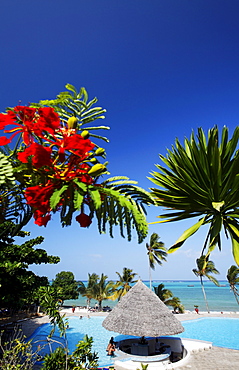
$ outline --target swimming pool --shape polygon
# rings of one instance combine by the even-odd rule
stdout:
[[[183,338],[188,338],[202,340],[212,342],[214,346],[223,347],[239,350],[239,340],[238,342],[239,334],[239,319],[235,318],[200,318],[200,319],[188,321],[183,321],[182,324],[186,331],[176,336]]]
[[[239,350],[239,344],[238,340],[239,336],[239,319],[223,318],[200,318],[200,319],[189,321],[182,321],[185,331],[178,336],[182,338],[186,338],[197,339],[211,342],[216,346],[230,348]],[[94,341],[92,350],[98,352],[99,358],[99,366],[102,367],[112,365],[114,361],[106,353],[106,347],[111,336],[115,337],[120,335],[114,332],[109,331],[102,327],[102,323],[105,317],[92,317],[90,318],[84,317],[80,320],[79,317],[68,317],[69,329],[67,329],[67,335],[69,350],[73,351],[79,340],[82,340],[85,335],[92,336]],[[34,332],[32,337],[34,341],[47,336],[50,332],[51,328],[49,324],[45,324]]]

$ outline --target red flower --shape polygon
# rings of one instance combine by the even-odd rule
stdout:
[[[73,133],[73,136],[71,131],[75,132],[75,130],[61,130],[62,136],[63,136],[62,140],[58,139],[54,144],[59,147],[59,157],[61,162],[64,162],[65,158],[65,150],[67,150],[74,154],[78,156],[83,160],[87,158],[87,156],[88,152],[92,150],[95,146],[89,139],[84,139],[81,135]]]
[[[6,133],[13,133],[9,140],[11,141],[17,133],[22,132],[22,138],[25,145],[31,145],[34,141],[34,135],[41,137],[44,137],[44,133],[45,131],[51,134],[54,134],[55,130],[60,127],[60,120],[58,114],[51,108],[39,108],[39,109],[22,106],[16,106],[13,111],[8,111],[7,114],[0,114],[0,129],[5,129],[5,125],[14,125],[15,127],[11,129],[3,131]],[[4,141],[0,141],[0,143]]]
[[[28,157],[32,155],[33,156],[32,161],[32,165],[37,168],[41,168],[43,166],[49,166],[52,164],[51,157],[51,148],[45,147],[39,144],[35,143],[33,143],[27,148],[22,152],[18,153],[18,159],[23,163],[27,163],[28,161]]]
[[[53,173],[54,178],[63,180],[68,181],[75,180],[73,179],[78,179],[82,182],[83,182],[87,184],[92,184],[94,180],[93,179],[88,173],[90,167],[89,165],[85,163],[81,163],[81,161],[78,157],[74,156],[71,156],[70,162],[66,164],[63,168],[61,166],[60,170],[58,166],[54,167],[54,175]]]
[[[6,137],[2,136],[1,138],[0,136],[0,146],[3,146],[9,144],[11,141],[11,139],[9,139]]]
[[[26,188],[25,193],[25,197],[27,201],[27,205],[28,204],[34,209],[40,211],[43,215],[49,213],[51,209],[50,208],[50,198],[53,193],[54,189],[54,184],[50,184],[45,186],[39,185]]]
[[[45,228],[48,222],[51,218],[51,216],[52,215],[48,214],[44,216],[41,215],[43,214],[39,211],[37,209],[34,213],[35,224],[37,224],[39,226],[45,226]]]
[[[44,108],[39,108],[38,110],[39,118],[37,121],[37,125],[40,132],[45,131],[46,131],[51,134],[54,135],[55,131],[60,128],[60,119],[58,115],[53,109],[54,108],[46,107]],[[39,136],[41,136],[40,134],[39,132]],[[37,134],[36,130],[35,133]]]
[[[79,222],[80,226],[83,227],[89,227],[92,222],[91,218],[87,215],[83,213],[82,213],[76,217],[76,221]]]
[[[33,119],[36,113],[36,109],[23,106],[18,106],[14,108],[14,111],[8,111],[6,116],[5,119],[5,125],[14,125],[15,127],[11,129],[3,131],[6,133],[13,133],[9,140],[11,141],[15,135],[19,133],[20,132],[22,132],[22,137],[25,144],[28,145],[33,142],[33,128],[34,124]]]
[[[33,156],[32,161],[33,166],[37,168],[41,168],[43,166],[49,166],[52,164],[51,157],[51,152],[52,152],[51,148],[47,147],[43,147],[43,146],[37,143],[33,143],[22,152],[18,153],[18,158],[21,162],[26,163],[28,163],[28,158],[29,156]]]

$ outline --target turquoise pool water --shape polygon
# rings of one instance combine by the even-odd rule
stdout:
[[[208,341],[212,342],[214,346],[225,347],[227,348],[239,350],[239,319],[235,318],[203,318],[195,320],[187,321],[183,321],[182,324],[185,329],[183,333],[177,335],[182,338],[188,338]]]
[[[186,330],[181,334],[176,336],[183,338],[187,338],[203,340],[212,342],[216,346],[229,348],[239,350],[239,319],[221,318],[204,318],[195,320],[181,322]],[[67,335],[69,350],[73,351],[78,341],[82,339],[85,335],[92,336],[94,341],[93,348],[94,351],[98,352],[99,358],[99,366],[103,367],[104,366],[112,365],[113,361],[106,353],[106,347],[111,336],[115,337],[120,334],[106,330],[102,326],[103,317],[92,317],[89,319],[86,317],[79,319],[79,317],[71,317],[68,319],[69,323],[69,329],[67,329]],[[50,331],[50,324],[45,324],[34,332],[33,337],[33,341],[40,340],[47,336]]]

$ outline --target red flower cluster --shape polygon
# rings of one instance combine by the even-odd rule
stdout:
[[[26,146],[34,142],[34,135],[35,135],[41,138],[45,137],[45,132],[50,134],[54,133],[56,129],[60,128],[60,120],[58,115],[53,108],[48,107],[44,108],[33,108],[22,106],[16,106],[13,110],[9,110],[6,114],[0,114],[0,128],[6,133],[12,133],[10,139],[4,136],[0,138],[0,145],[5,145],[10,143],[15,135],[21,132],[23,141]],[[5,130],[6,125],[12,125],[16,126],[8,130]]]
[[[25,197],[27,201],[28,204],[33,208],[34,212],[35,223],[39,225],[40,226],[44,225],[45,227],[50,218],[51,218],[50,211],[51,213],[50,204],[50,197],[52,196],[54,189],[54,184],[50,184],[45,186],[40,185],[29,187],[25,190]]]
[[[4,114],[0,114],[0,129],[9,136],[0,136],[0,146],[8,144],[11,142],[16,134],[20,133],[25,146],[25,150],[17,152],[17,157],[19,161],[28,165],[26,167],[28,184],[39,184],[35,186],[28,186],[25,191],[25,196],[27,203],[32,207],[36,225],[45,226],[51,217],[50,199],[55,191],[61,189],[63,186],[73,184],[73,190],[75,186],[74,179],[76,179],[88,185],[93,184],[95,180],[88,173],[91,167],[87,162],[93,154],[91,152],[95,146],[89,139],[78,134],[76,129],[70,128],[61,124],[60,118],[53,108],[34,108],[22,106],[17,106]],[[91,218],[82,212],[76,219],[82,227],[88,227],[91,223]],[[57,205],[59,209],[70,197],[74,197],[73,192],[68,190],[63,193]],[[87,203],[87,196],[85,195],[84,203]],[[5,126],[13,126],[8,129]]]

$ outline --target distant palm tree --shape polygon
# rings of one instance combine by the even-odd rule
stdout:
[[[122,296],[124,296],[130,289],[132,285],[132,284],[136,283],[136,280],[133,280],[137,274],[132,272],[134,271],[133,270],[128,268],[125,268],[124,266],[122,275],[118,272],[116,272],[119,278],[115,284],[114,288],[116,289],[113,294],[110,298],[113,300],[117,300],[116,299],[120,300]]]
[[[206,295],[203,283],[203,277],[206,277],[216,285],[219,286],[219,283],[216,278],[211,275],[212,274],[219,274],[219,272],[215,267],[214,262],[210,261],[209,260],[209,256],[202,255],[201,257],[196,260],[197,268],[192,270],[196,276],[200,278],[201,285],[203,294],[207,309],[208,313],[210,313]]]
[[[167,251],[167,250],[164,246],[164,242],[159,242],[159,237],[157,233],[153,233],[150,238],[150,240],[149,245],[147,242],[146,245],[147,252],[149,263],[149,273],[150,285],[150,289],[152,289],[152,283],[151,270],[155,270],[155,264],[158,263],[156,264],[162,265],[162,261],[166,261]]]
[[[174,297],[176,296],[172,297],[172,299],[170,299],[164,304],[168,304],[167,305],[172,307],[175,313],[184,313],[184,306],[182,305],[180,300],[179,297]]]
[[[174,296],[173,295],[173,294],[171,290],[165,288],[165,285],[161,283],[162,284],[160,284],[156,287],[154,287],[155,294],[160,298],[160,300],[166,304],[166,301]]]
[[[110,280],[110,281],[107,282],[107,280],[108,276],[107,276],[102,273],[100,279],[92,288],[93,298],[98,301],[99,307],[99,311],[103,310],[102,309],[102,301],[104,300],[111,299],[110,296],[112,295],[114,288],[114,282]]]
[[[227,275],[227,279],[229,283],[230,287],[234,294],[236,300],[239,305],[239,300],[238,298],[239,294],[236,285],[239,284],[239,269],[237,266],[233,265],[228,269]]]
[[[174,297],[172,291],[168,289],[165,288],[164,284],[160,283],[157,287],[154,287],[154,289],[155,293],[165,305],[173,307],[175,313],[176,312],[177,308],[180,313],[183,313],[184,311],[184,307],[181,303],[180,299],[178,297]]]
[[[88,282],[86,286],[82,281],[79,281],[78,283],[79,287],[78,288],[79,291],[82,296],[87,298],[87,308],[91,307],[90,306],[90,302],[94,295],[93,290],[94,292],[94,286],[97,282],[99,278],[99,276],[98,275],[94,273],[90,274],[88,272]]]

